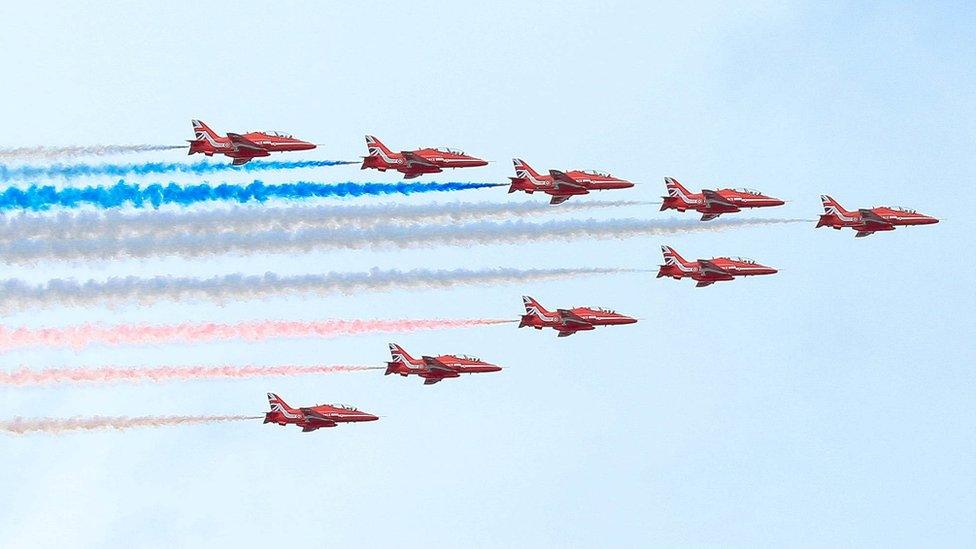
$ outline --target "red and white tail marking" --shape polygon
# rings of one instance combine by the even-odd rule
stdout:
[[[380,140],[375,137],[370,135],[366,135],[365,138],[368,150],[369,156],[382,158],[385,162],[393,162],[393,154]]]
[[[517,178],[525,179],[535,184],[541,183],[540,176],[534,169],[521,159],[515,158],[513,161]]]
[[[273,393],[268,393],[267,395],[269,402],[271,411],[279,414],[285,417],[293,419],[300,417],[302,415],[289,406],[277,395]]]
[[[853,221],[856,217],[851,213],[844,209],[838,202],[828,195],[821,195],[821,199],[824,207],[825,214],[834,216],[844,221]]]
[[[684,272],[689,272],[693,271],[692,265],[689,263],[682,257],[671,247],[662,245],[661,248],[664,259],[665,266],[673,266]]]
[[[557,320],[558,316],[545,309],[544,307],[531,297],[527,296],[523,296],[523,301],[526,312],[526,314],[536,316],[544,320]]]
[[[216,145],[220,136],[210,128],[202,121],[194,119],[192,122],[194,132],[195,140],[199,140],[206,141],[212,145]]]
[[[665,177],[665,180],[668,196],[674,198],[678,198],[686,202],[693,202],[694,200],[691,195],[692,194],[675,179],[670,177]]]
[[[391,355],[391,362],[400,364],[411,365],[417,361],[412,357],[400,346],[394,343],[389,343],[389,347]]]

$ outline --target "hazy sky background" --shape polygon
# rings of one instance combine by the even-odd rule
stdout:
[[[780,274],[704,288],[641,273],[517,285],[321,297],[300,296],[236,303],[165,303],[144,307],[29,310],[4,315],[3,326],[52,326],[86,322],[356,318],[517,317],[525,293],[550,306],[601,305],[641,318],[641,323],[563,338],[510,326],[398,335],[144,348],[37,349],[0,355],[3,367],[193,364],[382,364],[391,340],[418,354],[471,353],[509,369],[423,387],[420,381],[366,372],[311,377],[130,385],[0,389],[0,417],[34,416],[264,413],[269,389],[294,405],[344,401],[384,416],[379,422],[307,433],[257,422],[63,435],[0,436],[1,546],[192,547],[214,546],[485,547],[966,547],[976,545],[976,403],[972,194],[976,132],[974,9],[970,3],[898,4],[770,2],[653,5],[643,2],[422,2],[10,4],[0,8],[4,76],[0,94],[1,146],[116,143],[180,143],[191,137],[190,118],[202,118],[219,132],[280,128],[323,145],[317,151],[274,158],[354,159],[365,153],[363,133],[375,134],[395,149],[448,144],[493,161],[488,167],[422,179],[506,182],[515,155],[541,169],[601,168],[638,183],[635,188],[581,199],[656,200],[668,175],[691,187],[748,186],[790,200],[786,207],[740,217],[805,217],[811,223],[652,238],[260,256],[0,266],[0,276],[31,280],[165,274],[290,273],[421,267],[657,267],[664,242],[691,258],[741,254],[782,269]],[[850,208],[904,204],[946,221],[855,240],[851,231],[813,230],[823,192]],[[397,176],[347,166],[253,175],[263,180],[396,181]],[[433,196],[352,200],[347,203],[546,200],[499,188]],[[597,217],[672,218],[650,206],[595,213]],[[177,151],[91,161],[185,160]],[[53,184],[111,184],[114,178],[87,178]],[[204,179],[249,182],[253,176],[234,173]],[[200,181],[177,175],[132,181]]]

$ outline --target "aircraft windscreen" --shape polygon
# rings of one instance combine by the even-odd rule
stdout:
[[[445,152],[460,155],[466,154],[464,152],[457,149],[447,148],[449,147],[440,147],[435,149],[436,150],[441,152]]]
[[[753,189],[746,188],[742,187],[744,188],[736,188],[732,190],[734,190],[741,193],[755,195],[761,195],[761,193],[760,192]]]
[[[584,170],[583,173],[586,173],[592,175],[596,175],[606,177],[611,177],[609,172],[607,172],[596,170]]]
[[[283,132],[273,131],[264,131],[265,134],[271,136],[283,138],[291,138],[294,137],[290,134],[288,134]]]
[[[749,258],[741,257],[733,257],[729,259],[731,259],[734,261],[750,264],[754,264],[757,262],[756,261]]]

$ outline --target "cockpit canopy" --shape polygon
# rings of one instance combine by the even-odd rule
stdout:
[[[737,257],[730,257],[729,259],[733,261],[750,264],[756,264],[756,261],[752,259],[743,257],[735,256]]]
[[[595,175],[605,177],[611,177],[610,173],[608,172],[601,171],[597,170],[582,170],[582,172],[591,175]]]
[[[740,187],[741,188],[737,188],[733,189],[734,191],[745,194],[749,194],[757,196],[761,196],[759,195],[763,194],[756,190],[748,188]]]
[[[895,206],[897,207],[889,207],[889,209],[905,213],[911,213],[913,214],[918,212],[916,210],[903,207],[899,207]]]
[[[462,354],[463,355],[456,355],[456,358],[475,362],[481,362],[483,361],[479,358],[474,356]]]
[[[331,406],[335,408],[336,408],[349,411],[360,411],[354,406],[343,404],[332,404]]]
[[[450,148],[446,147],[439,147],[434,149],[440,152],[442,152],[449,153],[457,155],[465,155],[465,153],[464,152],[457,149]]]
[[[283,138],[293,138],[292,134],[276,131],[265,131],[261,132],[269,136]]]

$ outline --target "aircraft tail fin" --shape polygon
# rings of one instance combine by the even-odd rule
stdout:
[[[824,226],[833,226],[839,218],[843,217],[852,218],[853,214],[844,209],[837,201],[828,195],[821,195],[824,212],[820,217],[816,226],[818,228]]]
[[[530,180],[531,181],[538,181],[541,175],[536,171],[522,159],[514,158],[513,162],[516,174],[516,177]]]
[[[544,308],[540,303],[530,296],[523,296],[523,302],[526,312],[525,316],[534,317],[551,316],[552,313]],[[525,320],[523,316],[523,323]]]
[[[834,215],[841,214],[848,214],[852,213],[843,208],[836,200],[831,197],[827,195],[821,195],[821,199],[823,204],[824,210],[826,214]]]
[[[195,140],[215,140],[220,136],[202,121],[195,119],[191,121],[193,127]]]
[[[283,414],[295,412],[295,409],[292,408],[276,394],[272,393],[267,393],[270,407],[270,411],[266,413],[264,423],[273,422]]]
[[[684,266],[691,265],[671,247],[662,245],[661,247],[665,265],[670,266],[677,265],[679,264]]]
[[[685,201],[690,201],[690,197],[692,193],[687,190],[679,181],[671,177],[665,177],[665,182],[668,196],[672,198],[679,198]]]
[[[404,364],[409,365],[417,361],[411,356],[400,346],[394,343],[388,343],[392,361],[390,364]]]
[[[365,138],[368,150],[369,156],[389,157],[393,154],[391,150],[384,145],[376,136],[366,135]]]

